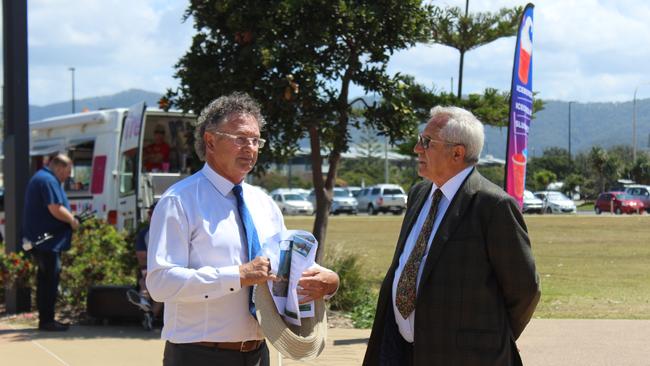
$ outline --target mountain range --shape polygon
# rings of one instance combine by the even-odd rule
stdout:
[[[633,126],[633,102],[571,103],[571,151],[573,155],[587,150],[596,145],[607,148],[617,145],[631,145]],[[544,150],[551,147],[559,147],[568,149],[569,133],[569,102],[564,101],[546,100],[544,109],[536,113],[535,118],[531,123],[529,142],[529,155],[540,157]],[[162,94],[138,89],[132,89],[112,95],[75,100],[75,111],[127,107],[141,101],[145,101],[147,105],[156,107]],[[650,99],[636,100],[636,115],[637,149],[650,151]],[[486,137],[483,155],[492,155],[498,158],[504,159],[507,136],[507,128],[486,126]],[[71,101],[41,106],[29,105],[30,121],[71,113]],[[358,131],[351,131],[352,141],[358,141],[362,133]]]

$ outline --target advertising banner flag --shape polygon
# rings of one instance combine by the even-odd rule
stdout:
[[[516,199],[522,208],[526,173],[526,166],[528,158],[528,138],[533,108],[533,93],[532,89],[533,71],[533,15],[534,5],[529,3],[524,10],[519,27],[514,58],[509,117],[508,140],[506,156],[506,163],[505,190]]]

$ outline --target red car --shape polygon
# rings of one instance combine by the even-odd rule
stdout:
[[[643,213],[645,208],[643,203],[641,200],[623,192],[617,192],[609,192],[601,193],[595,203],[594,207],[596,214],[600,214],[602,212],[613,212],[617,214],[628,213],[626,214],[639,213]]]

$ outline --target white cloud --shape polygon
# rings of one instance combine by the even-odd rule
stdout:
[[[534,52],[534,90],[539,91],[540,98],[585,101],[618,101],[631,100],[635,86],[650,80],[650,24],[647,20],[650,15],[650,3],[639,0],[566,0],[543,0],[535,5]],[[463,93],[481,92],[487,86],[506,90],[510,87],[515,38],[510,36],[465,54]],[[456,82],[458,71],[458,52],[450,58],[446,52],[441,54],[438,47],[420,47],[403,52],[391,62],[391,71],[399,71],[415,75],[416,79],[426,84],[432,79],[444,89],[449,90],[449,79],[452,75]],[[470,0],[470,12],[483,11],[495,11],[500,8],[522,5],[526,2],[503,0]],[[457,6],[464,9],[465,0],[447,0],[434,3],[441,6]],[[442,65],[433,61],[427,65],[425,60],[435,60],[441,58],[450,64]],[[650,96],[650,89],[645,95]]]
[[[115,93],[129,88],[139,88],[162,92],[167,88],[176,86],[173,66],[188,49],[194,32],[191,20],[185,23],[181,21],[188,4],[186,0],[86,0],[32,0],[28,2],[30,69],[30,101],[34,104],[45,104],[70,99],[70,66],[76,67],[76,93],[79,98]],[[621,101],[632,99],[634,88],[650,79],[650,2],[639,0],[543,0],[536,3],[534,37],[534,88],[541,98],[585,101]],[[440,90],[450,90],[450,78],[458,81],[458,51],[439,45],[421,45],[396,54],[390,64],[389,71],[414,75],[418,81],[428,86],[434,85]],[[506,90],[510,87],[515,38],[510,37],[469,52],[465,56],[464,93],[480,92],[488,86]],[[495,11],[502,7],[510,7],[526,4],[519,0],[470,0],[470,11]],[[442,6],[465,6],[465,0],[439,0],[432,3]],[[650,97],[650,85],[639,88],[639,97]]]
[[[174,72],[173,66],[189,47],[193,33],[191,21],[181,23],[188,2],[179,0],[161,1],[150,0],[140,1],[118,0],[101,1],[47,0],[35,0],[28,3],[30,104],[45,104],[69,99],[71,94],[71,75],[68,67],[75,67],[75,93],[77,98],[81,98],[115,93],[130,88],[137,88],[161,92],[178,84],[172,76]]]

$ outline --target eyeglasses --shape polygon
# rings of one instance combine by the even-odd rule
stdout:
[[[235,145],[242,147],[250,144],[254,147],[260,148],[260,149],[264,147],[266,140],[261,138],[255,137],[248,137],[236,135],[231,134],[218,131],[210,131],[211,133],[222,136],[228,137],[234,139]]]
[[[446,145],[450,146],[463,145],[463,144],[456,143],[443,140],[429,138],[429,137],[422,135],[424,134],[419,134],[417,144],[421,145],[424,149],[428,149],[432,141],[435,142],[440,142]]]

